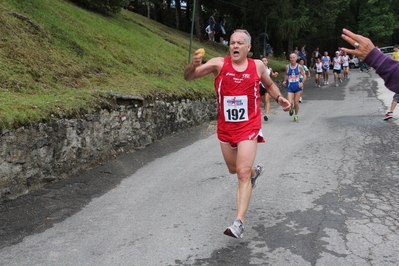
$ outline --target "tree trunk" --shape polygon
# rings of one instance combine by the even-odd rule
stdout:
[[[180,30],[181,28],[181,26],[180,25],[182,16],[181,15],[181,5],[180,0],[175,0],[175,6],[176,22],[176,29]]]
[[[289,59],[289,56],[293,50],[293,38],[290,36],[288,39],[288,49],[287,54],[286,54]]]
[[[146,2],[147,10],[147,18],[151,19],[149,18],[151,18],[150,15],[150,2]]]
[[[195,27],[196,35],[197,39],[202,40],[200,41],[204,40],[204,35],[205,29],[202,24],[202,19],[201,4],[201,0],[197,0],[196,2],[196,6],[195,11],[196,9],[195,15],[195,19],[194,17],[195,23]]]
[[[160,23],[165,24],[163,10],[163,1],[161,0],[155,0],[157,1],[153,1],[154,11],[154,20]]]

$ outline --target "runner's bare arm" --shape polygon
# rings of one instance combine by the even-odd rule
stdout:
[[[289,101],[282,96],[280,90],[276,85],[271,79],[269,75],[268,75],[265,67],[264,66],[263,62],[259,60],[255,60],[258,74],[262,83],[265,87],[270,96],[277,101],[280,106],[282,106],[284,111],[288,111],[291,105]]]
[[[272,77],[274,77],[278,76],[278,72],[273,72],[273,70],[274,69],[270,68],[270,72]]]
[[[306,81],[307,77],[303,68],[301,67],[299,68],[302,76],[303,76],[302,86],[302,88],[305,81]]]
[[[287,77],[288,70],[288,66],[286,66],[285,69],[285,73],[284,78],[283,85],[286,85],[287,79],[288,75]]]
[[[201,65],[202,57],[198,55],[201,52],[197,51],[196,51],[193,56],[192,62],[186,66],[185,70],[184,71],[184,78],[187,82],[188,81],[202,77],[211,73],[213,73],[216,77],[220,71],[220,70],[223,65],[224,59],[220,57],[213,58],[206,62],[205,64]]]

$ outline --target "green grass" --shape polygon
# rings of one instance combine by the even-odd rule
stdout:
[[[112,16],[103,16],[80,8],[64,0],[5,0],[0,3],[0,128],[13,128],[39,121],[49,122],[55,119],[77,117],[86,113],[92,113],[110,105],[112,99],[105,91],[126,95],[135,95],[151,99],[159,98],[194,99],[205,97],[214,97],[213,76],[189,82],[184,81],[182,76],[184,68],[187,63],[190,35],[177,31],[137,14],[123,10],[120,14]],[[201,43],[194,40],[192,50],[202,47],[206,49],[205,59],[217,56],[226,56],[229,48],[223,45],[209,42]],[[270,60],[269,65],[278,71],[283,69],[286,63]],[[22,15],[31,21],[15,17],[16,13]]]

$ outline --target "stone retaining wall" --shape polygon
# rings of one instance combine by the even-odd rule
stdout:
[[[95,114],[87,114],[84,119],[65,119],[50,123],[39,123],[26,127],[15,129],[3,129],[0,136],[0,203],[17,197],[38,189],[50,182],[61,180],[88,168],[97,163],[106,160],[123,153],[142,148],[173,133],[214,120],[217,116],[217,105],[214,99],[209,100],[205,99],[194,101],[186,100],[170,102],[161,101],[149,102],[136,100],[119,105],[119,109],[111,110],[104,110]]]

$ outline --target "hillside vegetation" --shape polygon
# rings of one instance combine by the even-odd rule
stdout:
[[[83,114],[95,112],[112,104],[112,97],[107,92],[125,95],[132,95],[152,99],[160,98],[193,99],[204,97],[214,97],[213,82],[212,76],[190,82],[184,81],[182,74],[189,57],[190,38],[189,34],[172,29],[135,13],[123,10],[118,15],[104,16],[80,8],[65,0],[5,0],[0,3],[0,128],[14,128],[34,122],[48,122],[55,119],[77,117]],[[193,40],[192,51],[203,46],[206,50],[205,59],[217,56],[225,56],[228,52],[228,46],[210,42],[200,43]],[[271,61],[270,66],[280,69],[285,64]]]

